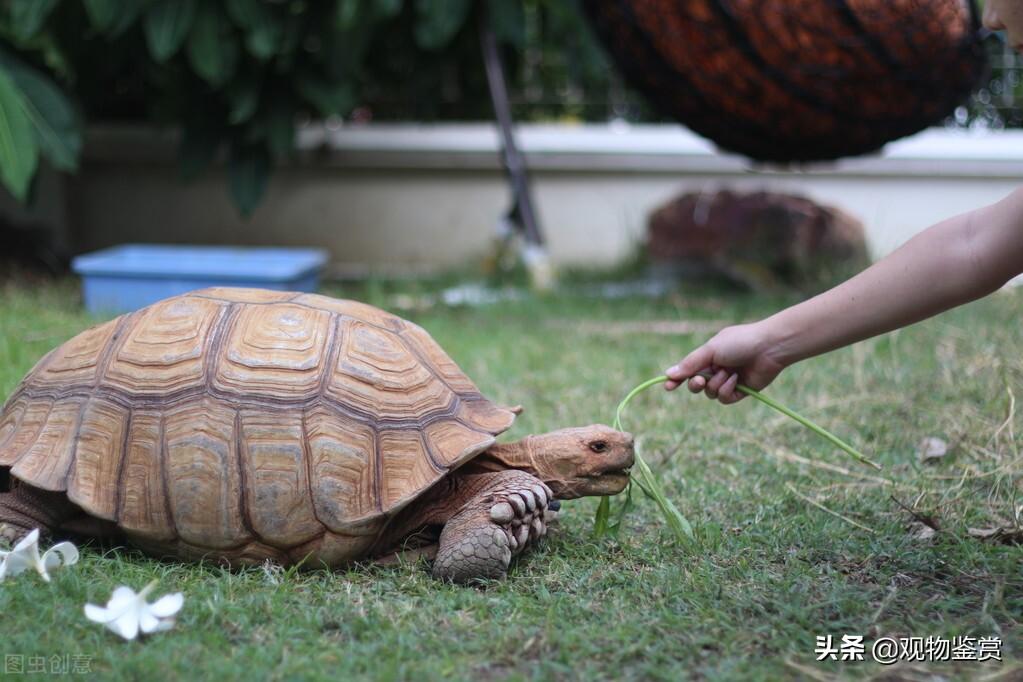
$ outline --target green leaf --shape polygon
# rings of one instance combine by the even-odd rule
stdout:
[[[83,0],[89,20],[93,27],[105,33],[115,22],[120,3],[115,0]]]
[[[188,34],[195,11],[195,0],[161,0],[147,12],[144,22],[145,34],[149,51],[156,62],[163,63],[177,52]]]
[[[286,100],[275,98],[266,121],[266,133],[267,145],[275,158],[281,158],[290,154],[294,147],[294,136],[295,128],[292,110]]]
[[[361,0],[339,0],[337,7],[336,15],[337,25],[343,30],[349,30],[356,27],[360,12],[359,11],[362,4]]]
[[[683,541],[696,539],[690,523],[670,500],[664,495],[649,466],[637,451],[635,460],[641,474],[635,479],[643,491],[655,501],[676,537],[676,538]]]
[[[236,146],[232,151],[228,170],[230,190],[236,205],[243,216],[249,216],[260,202],[265,191],[271,167],[270,161],[266,148],[259,146]]]
[[[255,82],[249,81],[232,88],[230,93],[232,104],[228,116],[228,120],[231,125],[239,125],[251,119],[257,109],[259,101],[260,89]]]
[[[261,60],[269,59],[278,49],[283,33],[282,23],[276,19],[267,5],[261,0],[227,0],[226,5],[229,15],[236,25],[243,29],[246,33],[245,43],[248,50],[251,54]]]
[[[94,28],[111,37],[119,35],[132,25],[147,5],[146,0],[84,0],[85,8],[91,24]]]
[[[0,51],[0,67],[8,74],[12,81],[21,92],[26,115],[29,119],[38,148],[58,170],[73,171],[77,168],[77,163],[82,144],[81,122],[69,100],[53,81],[40,72],[22,63],[4,51]]]
[[[323,116],[345,115],[352,109],[355,103],[355,96],[352,86],[348,83],[331,83],[311,75],[301,75],[296,82],[296,88],[303,98],[314,106],[319,114]]]
[[[609,496],[602,496],[594,519],[594,527],[593,532],[595,537],[600,538],[608,534],[609,530],[610,500]]]
[[[377,15],[382,18],[391,18],[395,16],[401,11],[403,4],[403,0],[374,0],[373,6]]]
[[[625,491],[625,499],[619,509],[615,522],[609,525],[608,530],[608,534],[613,537],[618,537],[625,518],[631,510],[633,506],[632,487],[631,479]]]
[[[22,41],[32,38],[38,31],[56,6],[58,0],[10,0],[11,23],[15,37]]]
[[[464,25],[470,14],[471,0],[417,0],[416,7],[418,18],[415,28],[415,39],[418,46],[425,49],[438,49],[446,45]]]
[[[262,0],[226,0],[225,4],[229,16],[235,24],[246,31],[251,30],[257,26],[263,20],[263,16],[266,12]]]
[[[240,51],[237,37],[228,20],[214,5],[204,3],[199,6],[191,32],[188,37],[187,52],[192,69],[202,78],[214,86],[221,86],[233,76],[237,65]]]
[[[525,44],[525,16],[522,2],[515,0],[487,0],[487,19],[498,41],[512,45],[520,50]]]
[[[6,72],[0,70],[0,179],[15,198],[22,202],[26,197],[29,185],[38,164],[38,150],[31,123],[25,109],[26,104],[23,96]]]
[[[268,23],[248,33],[246,39],[246,46],[249,52],[258,59],[263,60],[267,60],[275,54],[280,44],[283,33],[279,24],[273,23]]]

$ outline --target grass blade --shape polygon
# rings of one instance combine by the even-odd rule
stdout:
[[[632,478],[648,497],[655,501],[676,536],[681,540],[693,539],[694,535],[691,524],[662,492],[649,466],[637,450],[636,459],[638,475],[634,474]],[[878,470],[883,468],[834,434],[787,407],[751,388],[740,384],[736,389],[791,418],[833,444],[857,460]],[[623,505],[615,524],[609,524],[610,506],[609,497],[603,497],[596,512],[594,523],[594,533],[598,537],[610,534],[616,535],[621,525],[623,516],[631,504],[631,496]],[[630,391],[617,407],[612,427],[622,431],[622,414],[625,407],[635,396],[653,386],[664,383],[669,377],[662,375],[643,382]],[[700,376],[710,379],[709,373],[701,372]]]

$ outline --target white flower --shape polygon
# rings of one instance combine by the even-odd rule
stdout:
[[[38,544],[39,536],[39,529],[34,529],[29,533],[9,551],[0,550],[0,582],[8,576],[14,576],[33,567],[45,581],[50,582],[48,571],[64,566],[70,566],[78,561],[79,553],[75,545],[69,542],[62,542],[55,545],[40,556]]]
[[[90,604],[84,605],[85,614],[88,619],[101,624],[127,640],[134,640],[140,631],[146,634],[171,628],[174,623],[173,617],[182,607],[184,598],[182,592],[166,595],[150,605],[145,599],[158,582],[154,580],[136,594],[130,587],[122,586],[115,589],[105,608]]]

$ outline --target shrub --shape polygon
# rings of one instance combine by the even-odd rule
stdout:
[[[226,152],[229,187],[238,208],[247,215],[259,203],[274,163],[292,153],[298,121],[349,115],[355,107],[378,118],[489,118],[491,114],[476,35],[476,12],[485,10],[516,71],[517,113],[532,117],[581,113],[578,94],[588,82],[592,92],[607,92],[608,68],[573,4],[554,0],[186,0],[9,0],[0,11],[0,37],[13,49],[0,53],[0,179],[18,198],[25,198],[40,154],[62,170],[74,170],[81,143],[81,120],[141,120],[181,128],[180,164],[183,178],[196,178],[218,154]],[[65,91],[84,114],[79,117]],[[554,68],[539,69],[536,62],[545,62]]]

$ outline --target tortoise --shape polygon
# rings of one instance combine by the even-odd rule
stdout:
[[[388,558],[404,549],[434,556],[433,575],[458,582],[505,577],[511,559],[543,536],[560,500],[622,492],[634,459],[632,436],[599,424],[564,429],[498,445],[495,437],[510,427],[521,407],[502,407],[488,400],[422,327],[369,305],[313,294],[234,288],[211,288],[172,297],[84,331],[43,357],[17,387],[0,412],[0,537],[13,542],[36,527],[49,534],[72,531],[94,536],[112,532],[148,554],[180,560],[212,559],[236,566],[271,562],[334,567],[354,561]]]

